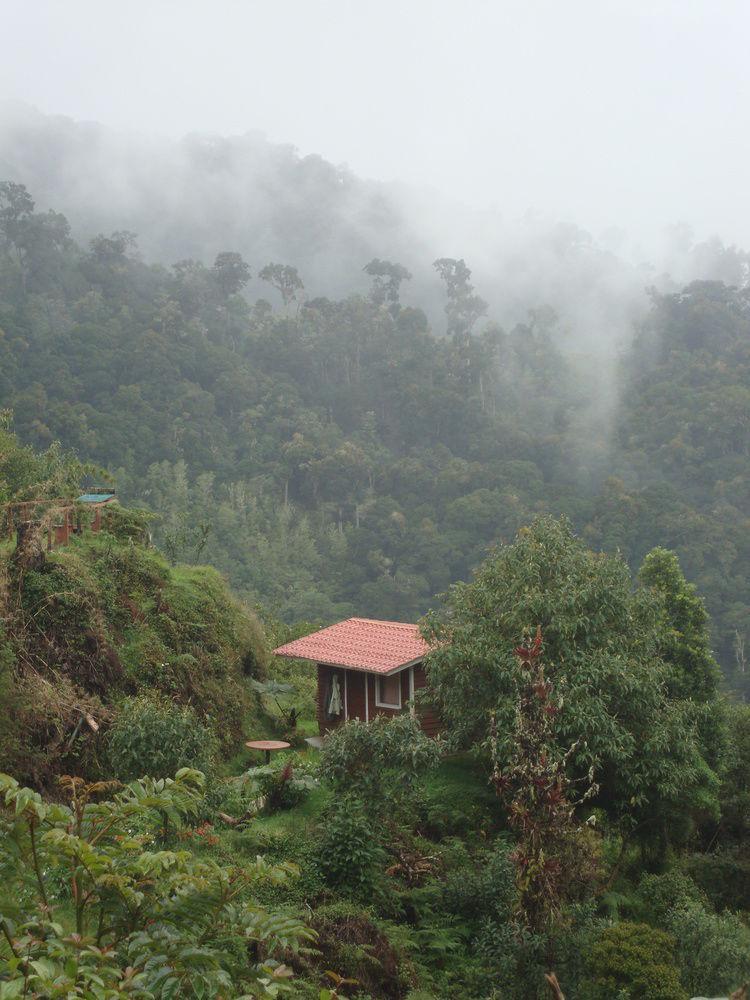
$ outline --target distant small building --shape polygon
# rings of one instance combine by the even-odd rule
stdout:
[[[15,531],[22,534],[37,530],[46,536],[46,547],[48,551],[54,547],[67,544],[72,534],[79,534],[88,529],[97,532],[102,528],[102,509],[111,504],[117,504],[116,494],[110,490],[93,488],[90,492],[82,494],[73,501],[69,498],[41,498],[10,502],[0,508],[0,531],[3,531],[2,518],[3,513],[5,521],[4,529],[7,537],[12,538]],[[93,508],[93,515],[88,523],[84,523],[83,512],[86,508]]]
[[[273,653],[284,658],[312,660],[317,666],[317,712],[320,734],[324,734],[352,718],[368,722],[377,715],[392,716],[407,711],[415,713],[414,698],[417,691],[427,686],[423,662],[428,651],[428,647],[415,624],[357,618],[350,618],[278,647]],[[418,712],[422,728],[430,735],[436,735],[440,728],[440,720],[433,710],[423,707]]]
[[[76,498],[76,502],[85,504],[93,507],[94,513],[91,525],[92,531],[99,531],[101,527],[101,523],[102,511],[105,506],[117,503],[117,498],[115,493],[107,490],[92,489],[92,491],[83,494]]]

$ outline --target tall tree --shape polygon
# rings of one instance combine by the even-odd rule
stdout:
[[[514,717],[522,675],[511,651],[517,636],[539,625],[545,638],[550,674],[561,700],[556,737],[562,747],[581,740],[572,758],[573,775],[583,776],[593,763],[602,789],[598,801],[614,820],[630,826],[653,814],[655,805],[680,802],[683,809],[706,807],[708,798],[717,794],[717,781],[700,752],[700,744],[685,705],[666,696],[667,667],[660,658],[660,604],[647,589],[633,591],[629,569],[619,557],[594,553],[575,537],[566,519],[541,518],[520,531],[513,544],[498,546],[477,571],[471,583],[456,584],[447,594],[445,613],[428,615],[424,633],[433,648],[427,659],[428,681],[456,744],[482,743],[491,711],[496,713],[501,753],[512,753]]]
[[[216,257],[212,269],[212,275],[223,296],[227,298],[238,293],[247,283],[251,277],[250,268],[239,252],[220,252]]]
[[[448,334],[458,338],[468,337],[477,320],[486,314],[487,302],[474,293],[474,287],[470,282],[471,272],[463,259],[441,258],[434,261],[433,265],[441,278],[445,282],[448,300],[445,307],[445,311],[448,322],[447,329]]]
[[[291,303],[304,289],[304,285],[295,267],[288,265],[269,263],[259,273],[259,278],[271,284],[280,293],[284,307],[288,308]]]
[[[399,263],[373,258],[364,268],[365,272],[373,278],[373,282],[370,297],[375,306],[388,306],[391,311],[397,313],[400,305],[400,288],[403,281],[412,279],[411,273]]]
[[[704,603],[693,584],[688,583],[683,574],[676,554],[663,548],[654,548],[645,558],[638,574],[639,582],[657,595],[663,606],[663,626],[660,633],[660,654],[668,669],[667,680],[669,692],[672,697],[705,702],[715,698],[720,678],[720,670],[710,648],[709,620]]]

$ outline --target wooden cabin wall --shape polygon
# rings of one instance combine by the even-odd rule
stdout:
[[[322,664],[318,666],[317,705],[317,716],[320,734],[336,728],[345,721],[345,713],[338,719],[326,719],[325,702],[332,672],[338,674],[343,699],[346,690],[348,702],[348,718],[361,720],[372,719],[378,715],[393,716],[408,710],[408,704],[410,696],[409,679],[409,668],[402,670],[400,674],[402,706],[401,710],[376,706],[376,674],[330,667]],[[435,736],[441,730],[440,719],[433,709],[426,707],[419,707],[418,714],[422,727],[428,735]],[[427,685],[423,664],[417,664],[414,668],[414,687],[415,693]],[[367,684],[367,701],[364,693]]]
[[[422,727],[426,734],[432,737],[436,737],[442,728],[439,716],[435,710],[429,706],[419,706],[418,713]],[[414,685],[415,693],[427,686],[427,682],[424,665],[420,663],[414,667]]]
[[[348,707],[348,715],[349,719],[358,719],[362,721],[366,720],[365,686],[368,675],[360,671],[348,670],[347,675]]]

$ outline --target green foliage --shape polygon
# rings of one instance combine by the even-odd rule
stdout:
[[[461,837],[467,840],[486,837],[492,827],[505,822],[504,811],[487,779],[486,767],[483,762],[467,754],[453,754],[445,757],[438,767],[426,776],[423,791],[415,797],[419,812],[419,827],[435,841],[448,837]]]
[[[584,777],[592,765],[602,792],[598,801],[612,817],[628,824],[653,816],[657,806],[686,812],[691,807],[702,814],[715,810],[719,782],[702,757],[691,705],[668,699],[665,689],[666,668],[659,658],[659,607],[651,592],[633,590],[629,571],[621,559],[592,552],[574,535],[568,521],[542,518],[520,531],[513,544],[498,547],[482,565],[471,583],[454,585],[447,596],[444,615],[430,614],[424,631],[433,648],[427,659],[428,680],[455,738],[466,743],[485,739],[491,711],[496,713],[501,759],[513,750],[510,744],[521,673],[512,651],[527,630],[543,629],[545,655],[561,706],[556,725],[556,741],[562,753],[577,744],[571,760],[573,777]]]
[[[352,996],[361,997],[394,998],[403,996],[408,983],[402,952],[389,927],[374,919],[372,912],[349,902],[338,902],[318,907],[310,923],[317,933],[316,947],[321,953],[318,963],[325,969],[338,969],[334,983],[340,975],[351,981]],[[342,997],[351,995],[344,983]]]
[[[300,714],[299,708],[295,705],[286,706],[282,704],[280,699],[290,694],[296,693],[295,685],[271,679],[264,681],[255,680],[251,682],[254,689],[261,697],[265,696],[272,699],[278,711],[281,721],[288,730],[292,731],[296,730]]]
[[[691,853],[680,859],[680,867],[701,890],[718,912],[728,909],[746,911],[750,910],[750,858],[743,847],[732,846],[706,853]]]
[[[319,844],[319,863],[328,884],[336,889],[343,895],[362,900],[369,900],[379,883],[385,863],[385,853],[374,836],[371,817],[361,800],[353,795],[341,795],[335,798],[326,815]]]
[[[671,933],[675,938],[682,982],[691,995],[702,994],[707,995],[733,991],[750,978],[750,930],[744,922],[731,912],[717,913],[713,912],[706,893],[689,877],[676,871],[663,875],[645,875],[641,881],[639,891],[654,922]]]
[[[722,833],[731,842],[744,842],[750,833],[750,706],[744,704],[730,705],[728,712],[729,744],[726,756],[721,792]]]
[[[581,996],[587,1000],[610,1000],[614,997],[621,997],[625,1000],[687,1000],[688,995],[681,985],[678,970],[674,963],[674,937],[644,924],[623,922],[604,931],[593,945],[587,963],[588,976],[582,987]]]
[[[465,864],[449,872],[440,888],[440,910],[445,910],[476,926],[479,950],[487,955],[492,949],[491,941],[494,931],[512,921],[516,903],[515,874],[512,845],[508,841],[500,840],[478,853]]]
[[[408,713],[392,717],[378,716],[368,724],[354,719],[332,731],[325,740],[321,754],[320,769],[322,776],[333,784],[336,789],[358,796],[370,811],[382,810],[389,805],[402,803],[409,798],[417,778],[436,766],[440,758],[441,749],[438,743],[425,735],[417,719]]]
[[[2,801],[3,867],[7,882],[0,913],[5,945],[0,954],[3,996],[110,998],[126,992],[143,997],[206,997],[222,994],[275,997],[286,988],[288,970],[275,957],[311,939],[311,932],[292,917],[267,911],[252,901],[252,885],[267,880],[280,881],[296,874],[291,865],[269,866],[261,859],[243,869],[233,870],[158,843],[166,819],[177,826],[196,812],[203,795],[203,775],[185,768],[172,779],[143,779],[130,783],[105,801],[96,797],[113,791],[112,783],[87,785],[80,779],[62,779],[68,805],[50,804],[6,775],[0,775]],[[248,963],[248,946],[265,957]]]
[[[694,905],[703,906],[707,901],[706,896],[689,876],[675,870],[664,874],[647,874],[642,877],[639,886],[639,892],[644,902],[649,920],[662,927],[666,926],[673,908]]]
[[[318,783],[313,774],[301,764],[291,758],[274,764],[254,768],[245,773],[243,782],[245,786],[256,789],[258,795],[263,797],[266,809],[271,812],[283,809],[289,809],[301,803]]]
[[[698,904],[693,903],[675,907],[668,921],[668,926],[676,941],[682,982],[691,995],[710,994],[734,991],[750,979],[750,928],[738,917],[732,913],[714,914]]]
[[[0,554],[0,594],[10,599],[7,613],[8,637],[2,640],[2,660],[10,664],[16,707],[4,760],[22,777],[40,787],[49,783],[53,774],[70,769],[93,776],[101,772],[106,726],[124,695],[158,692],[177,706],[189,706],[201,724],[210,728],[223,754],[235,749],[251,706],[244,676],[262,676],[268,657],[262,630],[252,613],[233,598],[221,577],[208,567],[168,567],[160,554],[137,538],[139,519],[121,511],[111,524],[124,530],[120,537],[107,530],[74,538],[19,573],[12,548]]]
[[[18,728],[17,724],[18,698],[14,675],[15,656],[12,642],[7,635],[4,628],[0,625],[0,704],[4,705],[4,710],[0,715],[0,758],[6,760],[12,759],[16,755],[17,751],[15,744]]]
[[[217,746],[210,728],[202,724],[189,706],[177,706],[162,697],[143,695],[124,700],[118,707],[114,722],[108,734],[108,754],[112,774],[120,780],[127,781],[145,774],[162,777],[172,774],[184,767],[191,767],[205,773],[211,771],[215,765]]]
[[[657,547],[646,555],[638,575],[639,581],[657,594],[663,603],[664,617],[660,634],[660,656],[667,665],[667,681],[671,696],[705,702],[715,697],[720,677],[720,670],[711,652],[708,617],[703,600],[697,594],[695,586],[687,583],[683,574],[676,554]]]

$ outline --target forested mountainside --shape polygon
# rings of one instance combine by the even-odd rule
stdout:
[[[0,996],[94,1000],[294,996],[306,1000],[538,1000],[559,994],[590,1000],[677,1000],[720,994],[741,999],[750,971],[750,929],[747,925],[750,709],[722,696],[702,599],[685,579],[674,553],[654,548],[634,577],[620,556],[593,552],[563,518],[538,517],[484,560],[471,582],[453,586],[440,609],[423,620],[428,685],[421,694],[441,719],[438,739],[422,731],[418,712],[343,719],[319,742],[314,667],[270,656],[269,649],[295,632],[277,621],[265,632],[210,566],[170,565],[148,538],[149,514],[108,502],[95,521],[77,485],[91,470],[55,445],[40,453],[0,428],[0,500],[14,527],[0,542],[0,970]],[[54,530],[64,510],[72,511],[76,531],[61,540]],[[278,752],[264,765],[257,751],[270,744],[243,741],[273,737]]]
[[[158,513],[157,537],[173,559],[206,559],[226,573],[241,595],[285,619],[328,621],[351,613],[414,620],[454,580],[468,577],[493,542],[508,539],[538,512],[566,513],[592,546],[623,553],[633,568],[655,544],[676,550],[687,575],[705,595],[712,616],[715,646],[731,686],[747,691],[744,649],[750,622],[749,523],[750,314],[747,289],[714,281],[696,281],[677,293],[653,293],[647,318],[636,326],[614,369],[602,366],[600,355],[570,350],[571,335],[542,300],[524,321],[506,329],[483,318],[486,307],[464,261],[441,258],[434,271],[444,286],[445,317],[434,331],[421,310],[401,304],[413,261],[360,260],[372,289],[340,299],[304,298],[305,275],[288,265],[244,259],[230,247],[207,261],[182,260],[169,267],[140,260],[133,235],[120,231],[79,246],[60,213],[37,211],[26,188],[4,183],[0,208],[0,404],[11,411],[20,438],[40,449],[55,440],[111,470],[122,498]],[[269,301],[244,296],[249,274],[264,277]]]
[[[83,245],[100,232],[135,231],[144,259],[170,267],[175,261],[192,258],[210,263],[217,253],[231,248],[256,265],[245,290],[251,300],[267,294],[257,271],[268,260],[295,266],[304,279],[307,297],[342,297],[368,291],[363,265],[374,257],[400,261],[413,273],[404,302],[424,309],[439,333],[443,290],[431,262],[446,255],[467,257],[489,304],[489,318],[508,326],[525,321],[528,310],[543,302],[558,311],[571,343],[610,352],[629,338],[632,321],[643,317],[646,285],[672,292],[697,277],[737,284],[747,275],[748,254],[715,238],[696,242],[687,226],[674,226],[647,252],[623,229],[592,235],[570,220],[550,218],[527,210],[519,219],[493,211],[471,209],[432,190],[362,179],[347,167],[272,141],[257,132],[234,136],[191,134],[178,141],[150,135],[123,134],[97,123],[44,114],[24,104],[0,101],[0,178],[27,185],[41,209],[63,212],[70,221],[73,236]]]

